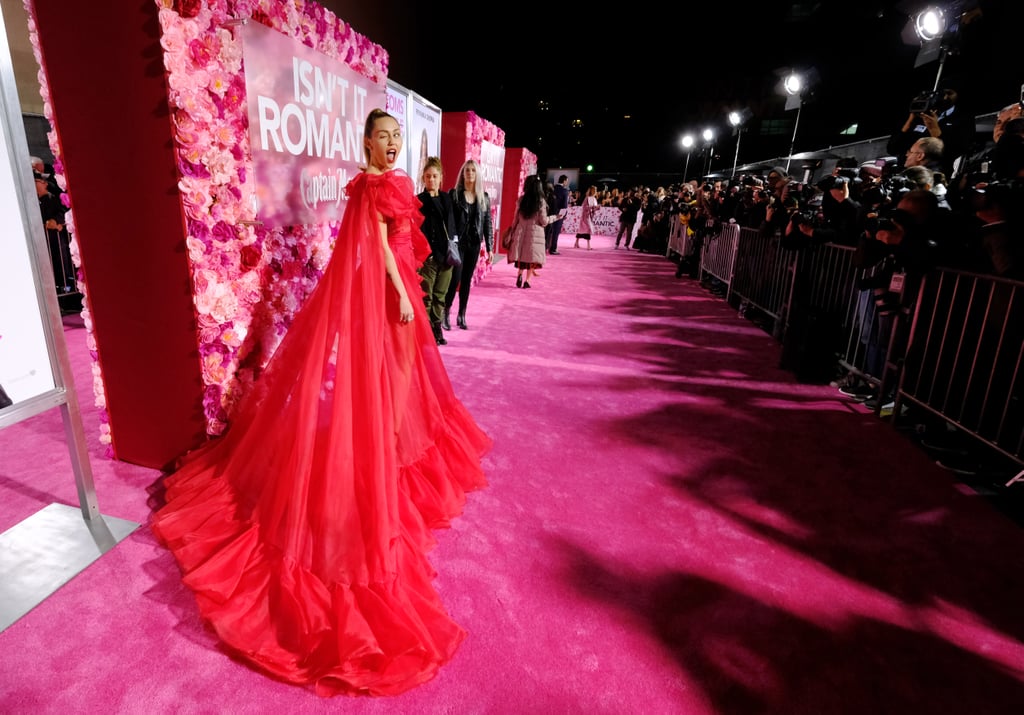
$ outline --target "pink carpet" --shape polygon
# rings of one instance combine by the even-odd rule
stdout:
[[[514,270],[501,263],[472,291],[467,331],[453,330],[443,353],[458,393],[496,443],[485,463],[491,486],[475,494],[431,555],[443,601],[470,636],[437,678],[398,698],[319,698],[308,691],[271,680],[224,655],[198,621],[193,596],[181,585],[175,562],[143,527],[0,635],[0,712],[7,713],[688,713],[1021,713],[1024,702],[1024,535],[1020,527],[936,466],[903,435],[826,386],[802,385],[777,367],[779,344],[692,281],[674,279],[674,265],[662,257],[612,250],[611,238],[595,237],[592,250],[572,249],[572,237],[565,237],[529,291],[514,288]],[[54,411],[0,431],[0,531],[53,502],[77,503],[59,412]],[[161,476],[155,471],[106,459],[95,442],[91,454],[102,513],[145,523],[150,515],[147,490]],[[98,434],[82,328],[66,329],[89,436]]]

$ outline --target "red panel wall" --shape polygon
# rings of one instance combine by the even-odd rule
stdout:
[[[443,112],[442,117],[441,150],[441,159],[444,169],[443,188],[447,190],[453,188],[458,178],[458,173],[463,164],[469,157],[467,153],[467,112]]]
[[[160,469],[205,438],[205,426],[195,321],[184,240],[184,221],[179,194],[155,3],[149,2],[84,3],[62,0],[34,0],[35,12],[73,210],[103,374],[115,451],[119,459]]]
[[[523,167],[525,148],[506,148],[502,182],[503,194],[501,208],[501,214],[498,218],[499,227],[499,233],[514,222],[518,200],[522,192],[521,172]],[[506,253],[499,245],[498,250],[502,253]]]

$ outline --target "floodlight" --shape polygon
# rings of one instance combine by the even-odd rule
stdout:
[[[712,142],[714,138],[714,132],[711,128],[707,128],[702,131],[702,136],[705,142]]]
[[[946,21],[944,13],[940,8],[932,6],[925,9],[916,16],[914,23],[915,33],[921,41],[928,42],[940,38],[946,29]]]
[[[803,89],[803,80],[802,76],[796,73],[792,73],[786,77],[783,85],[787,94],[794,96],[799,96]]]
[[[681,142],[682,146],[687,150],[687,154],[686,163],[684,167],[684,171],[683,182],[686,182],[688,174],[688,169],[692,148],[695,142],[694,138],[691,134],[687,134],[682,137]]]
[[[750,109],[743,109],[741,110],[731,111],[727,117],[730,124],[734,127],[741,127],[754,115]]]
[[[744,125],[753,115],[752,111],[748,108],[743,108],[745,109],[733,111],[728,114],[728,121],[734,128],[734,133],[737,138],[736,143],[733,168],[732,176],[735,177],[741,139]]]

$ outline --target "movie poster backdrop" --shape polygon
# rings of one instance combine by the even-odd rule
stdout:
[[[441,125],[441,109],[413,93],[410,98],[411,112],[410,130],[406,138],[410,148],[410,156],[415,157],[415,161],[410,171],[418,194],[423,191],[422,172],[427,158],[431,156],[440,157]],[[459,167],[444,167],[443,168],[446,178],[454,177]],[[442,181],[442,186],[449,182]]]
[[[256,218],[268,228],[325,223],[340,219],[344,210],[344,188],[365,161],[362,136],[365,119],[370,109],[386,105],[385,88],[362,76],[344,64],[306,46],[299,41],[254,21],[241,26],[250,139],[255,185]]]

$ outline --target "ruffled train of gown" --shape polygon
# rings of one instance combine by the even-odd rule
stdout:
[[[173,553],[204,617],[230,651],[284,681],[314,686],[318,694],[397,694],[431,678],[451,657],[466,634],[447,613],[432,583],[435,572],[425,556],[436,543],[429,529],[445,525],[462,510],[467,491],[486,485],[479,459],[492,443],[453,393],[431,333],[415,275],[418,246],[418,203],[406,174],[391,172],[383,175],[360,174],[348,185],[350,199],[330,265],[224,436],[190,453],[165,481],[167,503],[154,514],[151,528]],[[375,219],[380,211],[397,237],[390,242],[417,314],[411,326],[398,323],[396,294],[386,284]]]

